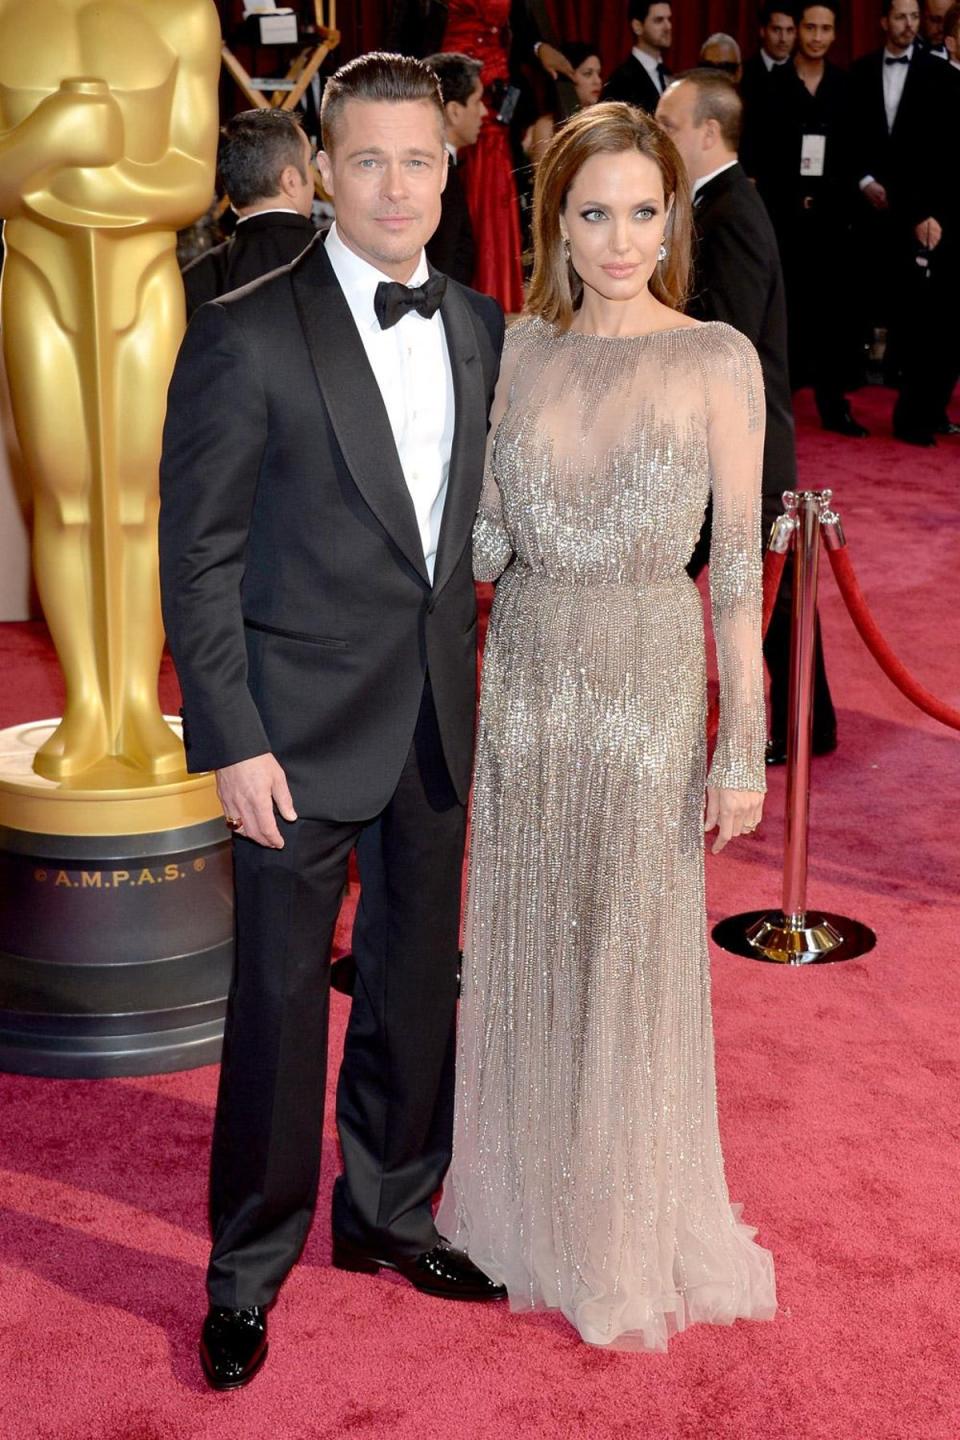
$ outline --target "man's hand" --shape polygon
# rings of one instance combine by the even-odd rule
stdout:
[[[537,48],[537,56],[544,70],[555,80],[561,75],[572,81],[574,77],[574,69],[570,62],[557,48],[543,41]]]
[[[718,833],[711,850],[715,854],[722,850],[731,839],[741,835],[753,833],[761,821],[764,796],[758,792],[708,787],[706,793],[706,812],[704,824],[705,833],[717,827]]]
[[[284,842],[275,820],[274,805],[284,819],[291,822],[297,819],[284,772],[273,755],[266,753],[223,768],[215,772],[218,795],[228,821],[241,821],[240,826],[230,826],[242,836],[269,848],[283,848]]]
[[[885,187],[877,181],[873,181],[861,188],[862,192],[873,208],[883,211],[889,209],[887,193]]]
[[[935,217],[929,217],[915,226],[915,235],[918,243],[931,251],[939,244],[942,237],[942,229]]]

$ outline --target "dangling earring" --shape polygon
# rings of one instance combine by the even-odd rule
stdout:
[[[570,244],[569,239],[566,235],[562,235],[562,245],[565,258],[569,262],[571,257]]]
[[[658,256],[658,262],[663,262],[667,257],[668,252],[666,245],[662,243],[659,249]]]

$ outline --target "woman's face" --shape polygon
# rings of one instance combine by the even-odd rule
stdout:
[[[569,190],[561,219],[561,229],[569,241],[571,262],[586,287],[608,300],[631,301],[645,289],[658,261],[659,248],[663,240],[668,211],[660,168],[651,158],[632,150],[618,153],[593,155],[584,163]]]
[[[579,106],[586,107],[598,103],[602,89],[601,62],[599,57],[590,55],[574,71],[574,87]]]

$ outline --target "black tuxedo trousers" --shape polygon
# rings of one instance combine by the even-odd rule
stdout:
[[[334,1191],[333,1231],[380,1253],[416,1255],[437,1243],[430,1202],[451,1162],[454,1043],[461,875],[466,815],[449,779],[428,681],[413,740],[396,789],[383,811],[364,825],[320,820],[278,821],[285,842],[283,850],[266,849],[240,837],[234,840],[238,955],[228,1011],[211,1165],[211,1222],[214,1236],[207,1281],[211,1303],[230,1308],[269,1304],[299,1254],[312,1220],[318,1186],[327,1063],[330,950],[351,852],[355,845],[362,889],[353,931],[356,977],[335,1109],[344,1167]]]

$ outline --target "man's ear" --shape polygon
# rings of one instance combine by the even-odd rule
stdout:
[[[632,34],[636,37],[639,38],[642,32],[642,22],[636,19],[630,21]]]
[[[317,156],[317,164],[325,190],[329,196],[333,197],[334,193],[333,167],[329,154],[323,150],[319,150]]]
[[[444,145],[442,167],[441,194],[445,189],[448,181],[450,162],[450,154]]]

